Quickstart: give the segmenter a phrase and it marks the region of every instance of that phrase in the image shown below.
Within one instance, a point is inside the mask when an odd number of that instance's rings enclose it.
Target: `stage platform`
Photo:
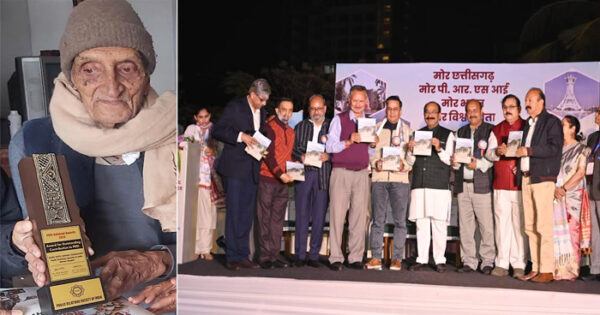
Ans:
[[[179,265],[179,291],[178,314],[246,314],[250,313],[273,314],[408,314],[508,314],[600,314],[600,281],[556,281],[545,285],[521,281],[507,277],[495,277],[478,273],[458,274],[455,267],[448,263],[447,273],[438,273],[432,270],[410,272],[405,269],[399,272],[387,270],[379,271],[345,269],[340,272],[332,271],[324,265],[320,268],[307,267],[264,270],[260,269],[252,270],[229,271],[225,268],[223,255],[217,255],[214,261],[195,261]]]

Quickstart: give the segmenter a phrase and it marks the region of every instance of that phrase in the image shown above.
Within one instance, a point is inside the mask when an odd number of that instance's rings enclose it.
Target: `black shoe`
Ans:
[[[320,267],[320,263],[316,260],[308,260],[306,264],[311,267],[315,268],[319,268]]]
[[[444,273],[446,271],[446,267],[445,264],[436,264],[435,267],[435,271],[439,272],[440,273]]]
[[[224,250],[226,250],[226,248],[225,237],[222,235],[220,236],[216,239],[216,244]]]
[[[278,259],[273,262],[272,263],[273,267],[278,268],[285,268],[289,267],[289,264],[286,262]]]
[[[600,280],[600,275],[598,274],[587,274],[589,275],[579,277],[584,281],[591,281]]]
[[[226,263],[226,268],[230,270],[235,271],[240,270],[240,266],[238,262],[236,262],[228,263],[230,262]]]
[[[365,269],[365,267],[363,263],[361,262],[355,262],[353,263],[349,263],[347,266],[352,269],[361,270]]]
[[[335,271],[342,271],[343,269],[343,264],[340,262],[336,262],[331,264],[330,265],[330,269],[331,269]]]
[[[293,264],[294,264],[295,267],[302,267],[307,263],[303,260],[295,260]]]
[[[481,269],[481,273],[485,274],[486,275],[490,275],[492,271],[493,268],[490,266],[486,266]]]
[[[474,271],[474,269],[473,269],[469,266],[468,265],[464,265],[464,266],[458,269],[457,270],[458,273],[470,273]]]
[[[273,262],[269,261],[265,261],[260,263],[260,267],[263,269],[273,269],[274,267]]]
[[[411,271],[418,271],[422,270],[427,266],[424,264],[418,263],[412,264],[414,265],[409,266],[408,270]]]

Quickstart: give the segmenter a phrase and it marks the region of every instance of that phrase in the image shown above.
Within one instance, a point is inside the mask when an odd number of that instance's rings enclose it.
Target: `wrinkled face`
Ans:
[[[289,101],[282,101],[279,105],[275,110],[278,118],[283,122],[287,124],[289,121],[293,113],[293,103]]]
[[[351,92],[350,99],[350,107],[353,112],[356,116],[362,116],[362,114],[364,110],[367,103],[367,95],[366,91],[362,91],[356,90]]]
[[[482,110],[478,102],[472,101],[471,101],[467,103],[466,108],[466,114],[469,122],[471,126],[475,127],[480,125],[482,121]]]
[[[71,72],[71,76],[74,87],[80,92],[81,99],[92,119],[105,128],[112,128],[117,124],[125,123],[137,115],[144,101],[149,88],[149,75],[145,72],[142,59],[138,52],[132,48],[116,47],[99,47],[86,50],[75,57]]]
[[[201,109],[196,116],[195,114],[194,117],[196,121],[199,126],[207,126],[210,121],[211,114],[205,109]]]
[[[314,97],[311,101],[308,108],[309,112],[310,119],[316,122],[322,122],[325,118],[326,107],[322,98],[318,97]]]
[[[544,107],[544,102],[541,97],[538,91],[534,90],[527,92],[526,99],[526,109],[529,115],[535,117],[541,113]]]
[[[563,118],[562,121],[562,125],[563,129],[564,139],[574,139],[575,137],[575,130],[576,130],[575,126],[571,126],[566,118]]]
[[[399,102],[395,100],[390,100],[387,102],[386,111],[386,118],[390,123],[394,124],[398,122],[401,116],[402,111]]]
[[[249,99],[250,100],[250,104],[255,110],[261,108],[265,106],[269,98],[269,94],[260,94],[260,95],[254,92],[250,92]]]
[[[599,106],[595,114],[595,123],[600,126],[600,106]]]
[[[427,126],[430,130],[431,129],[437,126],[441,115],[436,104],[433,103],[429,103],[425,108],[424,114],[424,118]]]
[[[505,120],[511,124],[515,122],[518,118],[520,113],[520,107],[518,107],[516,99],[512,97],[508,97],[502,106],[503,113]]]

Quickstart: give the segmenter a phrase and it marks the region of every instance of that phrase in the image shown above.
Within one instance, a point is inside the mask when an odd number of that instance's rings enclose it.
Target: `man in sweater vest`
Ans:
[[[316,268],[320,266],[318,260],[322,242],[323,228],[328,204],[329,180],[331,169],[331,164],[328,153],[322,152],[319,156],[321,163],[320,167],[305,165],[305,181],[295,183],[295,208],[296,212],[295,227],[295,266],[300,267],[306,264]],[[323,96],[316,94],[309,98],[308,110],[310,118],[302,121],[295,127],[295,140],[292,155],[293,159],[301,161],[305,164],[308,142],[318,143],[322,145],[326,144],[330,121],[325,116],[327,108]],[[307,261],[306,259],[307,242],[309,227],[309,222],[311,223],[310,248]]]
[[[449,178],[450,174],[450,159],[453,152],[454,136],[450,130],[439,125],[441,106],[435,102],[428,102],[424,108],[424,115],[426,126],[419,130],[424,131],[431,131],[433,135],[431,141],[431,156],[416,156],[412,154],[415,143],[414,138],[409,142],[408,147],[407,163],[411,166],[413,171],[411,185],[411,203],[409,209],[409,220],[416,221],[417,229],[417,243],[418,255],[416,264],[410,266],[408,270],[415,271],[423,269],[429,263],[429,247],[433,235],[433,253],[436,271],[445,273],[445,255],[447,232],[450,217],[451,195]]]
[[[531,88],[526,95],[526,109],[530,116],[523,130],[523,138],[516,154],[520,159],[519,163],[521,179],[525,224],[525,230],[528,237],[532,264],[532,269],[530,273],[518,278],[524,281],[532,280],[534,282],[545,283],[553,280],[554,260],[553,203],[557,177],[560,169],[563,143],[563,130],[561,120],[545,110],[545,96],[540,88]]]
[[[402,111],[402,103],[398,96],[389,96],[386,101],[386,118],[377,126],[379,141],[371,158],[371,165],[373,170],[371,190],[372,210],[373,223],[370,237],[372,258],[366,265],[367,269],[382,270],[382,246],[384,229],[388,204],[391,205],[394,224],[394,244],[392,261],[390,265],[390,270],[401,270],[406,234],[406,214],[409,190],[408,183],[408,173],[411,167],[405,162],[407,144],[413,131],[400,119]],[[383,170],[383,161],[382,152],[384,147],[396,147],[402,149],[398,168],[394,170]]]
[[[283,98],[276,109],[276,116],[265,124],[263,129],[266,137],[270,139],[271,143],[267,149],[267,154],[261,163],[260,176],[258,188],[257,214],[259,234],[259,247],[258,258],[260,266],[265,269],[287,267],[288,265],[285,261],[279,258],[284,217],[288,199],[288,183],[293,182],[292,178],[286,172],[286,161],[292,161],[292,151],[294,144],[294,130],[288,126],[288,122],[293,112],[293,104],[291,100]]]
[[[588,165],[586,169],[592,223],[591,222],[592,232],[592,246],[590,270],[590,274],[582,278],[585,280],[600,280],[600,131],[596,131],[589,136],[587,146],[591,151],[588,158]],[[595,123],[600,126],[600,105],[595,114]]]
[[[494,205],[495,237],[497,249],[497,255],[494,268],[491,274],[495,276],[508,276],[510,265],[513,269],[513,277],[516,278],[524,275],[528,245],[524,229],[524,218],[521,191],[516,179],[517,163],[517,157],[506,157],[509,132],[522,131],[525,122],[520,116],[521,107],[520,101],[515,95],[509,94],[502,99],[502,109],[505,120],[495,126],[489,136],[488,149],[485,155],[487,159],[494,162],[493,193]]]
[[[348,267],[355,269],[364,269],[363,259],[365,243],[365,234],[367,223],[369,178],[367,169],[369,162],[369,143],[361,143],[361,138],[357,130],[357,118],[364,118],[364,110],[367,103],[367,92],[364,86],[356,85],[351,88],[350,95],[350,109],[335,116],[331,123],[325,150],[332,155],[332,170],[330,182],[330,266],[332,270],[339,271],[343,269],[344,254],[342,250],[342,237],[346,215],[349,210],[348,221],[348,243],[350,251],[348,258]],[[375,147],[377,141],[370,145]]]
[[[485,274],[491,274],[496,253],[494,241],[494,224],[492,210],[491,186],[492,182],[492,163],[484,157],[484,153],[487,148],[487,141],[494,125],[482,121],[482,103],[477,100],[469,100],[465,107],[469,124],[462,127],[457,131],[457,137],[471,139],[473,144],[471,162],[467,164],[456,162],[453,154],[452,159],[455,175],[454,193],[458,195],[461,258],[464,266],[458,269],[458,272],[471,272],[477,269],[479,261],[477,252],[481,259],[481,272]],[[478,227],[481,238],[478,252],[476,246],[475,232]]]

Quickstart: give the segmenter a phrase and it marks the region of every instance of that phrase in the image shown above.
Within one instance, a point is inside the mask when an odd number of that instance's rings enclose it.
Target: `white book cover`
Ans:
[[[507,151],[505,155],[507,157],[515,157],[517,149],[521,146],[521,143],[523,135],[523,131],[510,131],[509,134],[507,142]]]
[[[41,314],[37,293],[37,287],[25,287],[23,288],[0,289],[0,310],[20,310],[26,315],[36,315]],[[124,298],[117,299],[94,307],[86,308],[81,310],[70,312],[67,314],[90,315],[108,315],[127,314],[131,315],[142,314],[154,314],[141,307],[129,302]]]
[[[431,156],[431,149],[432,147],[431,140],[433,136],[433,131],[422,131],[416,130],[414,139],[415,143],[413,150],[413,155],[427,156]]]
[[[321,154],[325,152],[325,145],[323,144],[317,143],[319,142],[308,141],[307,146],[304,162],[305,166],[306,165],[314,166],[320,168],[322,167],[322,162],[320,158]]]
[[[299,181],[304,181],[305,179],[305,171],[304,166],[303,164],[289,161],[286,161],[286,173],[292,177],[292,179]]]
[[[376,119],[372,118],[358,118],[358,131],[360,135],[361,139],[361,142],[375,142],[376,128]]]
[[[456,138],[455,153],[455,161],[459,163],[464,163],[466,164],[471,163],[472,159],[471,157],[473,150],[473,139],[467,138]]]
[[[402,157],[403,157],[404,153],[402,147],[388,147],[382,147],[382,170],[391,171],[399,171],[400,163]]]
[[[258,144],[254,145],[253,148],[246,146],[245,151],[257,160],[261,160],[265,151],[266,151],[269,146],[271,142],[272,141],[258,131],[256,131],[253,136],[253,138],[257,140]]]

